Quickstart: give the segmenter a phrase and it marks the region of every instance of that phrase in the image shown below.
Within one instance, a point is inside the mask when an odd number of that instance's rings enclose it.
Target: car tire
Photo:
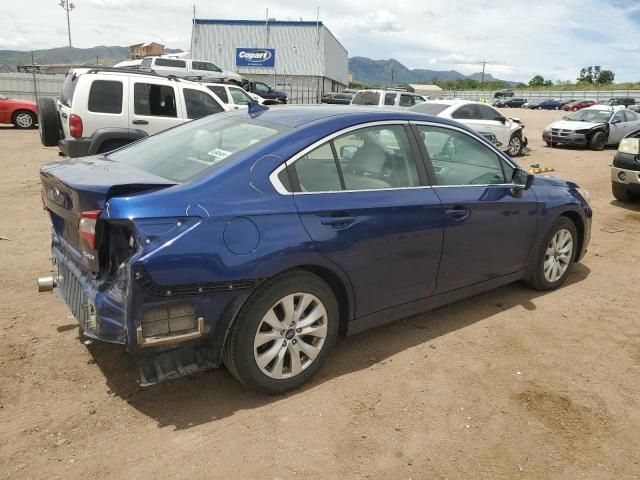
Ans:
[[[40,97],[38,100],[38,121],[40,137],[42,144],[48,147],[57,146],[60,139],[60,122],[54,98],[48,97]]]
[[[315,275],[302,271],[292,271],[264,283],[254,292],[241,308],[230,330],[224,347],[223,360],[229,372],[245,385],[253,390],[269,394],[281,394],[298,388],[310,379],[321,367],[337,337],[339,329],[339,308],[332,290],[325,282]]]
[[[593,134],[589,140],[588,144],[590,149],[596,151],[602,151],[605,146],[606,140],[604,132],[598,131]]]
[[[510,137],[507,153],[512,157],[516,157],[520,155],[522,151],[523,145],[523,141],[522,137],[521,132],[516,132]]]
[[[12,117],[12,122],[15,127],[19,129],[31,129],[35,127],[37,120],[36,115],[32,112],[28,110],[17,110]]]
[[[636,201],[639,199],[639,196],[630,191],[626,188],[624,184],[612,182],[612,193],[615,199],[622,202],[628,203]]]
[[[536,290],[545,291],[556,289],[565,282],[572,265],[576,257],[576,249],[578,245],[577,229],[573,221],[566,217],[562,216],[556,219],[537,247],[525,278],[527,283]]]

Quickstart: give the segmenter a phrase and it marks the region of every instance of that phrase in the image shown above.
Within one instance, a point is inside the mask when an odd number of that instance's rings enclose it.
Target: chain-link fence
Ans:
[[[0,73],[0,94],[10,98],[35,101],[38,96],[59,96],[62,85],[64,81],[65,75],[50,75],[26,73]]]
[[[577,90],[537,90],[533,88],[514,90],[514,97],[524,98],[530,101],[539,101],[552,99],[565,100],[581,100],[586,99],[593,100],[597,102],[603,102],[611,98],[629,97],[633,98],[640,99],[640,90],[613,90],[609,89]],[[458,98],[468,100],[487,100],[495,98],[496,90],[448,90],[442,92],[442,97],[447,98]]]
[[[286,92],[288,95],[288,103],[293,104],[312,104],[319,103],[321,94],[325,91],[330,91],[331,86],[323,88],[323,83],[326,83],[326,79],[314,76],[290,76],[278,74],[270,75],[260,75],[242,74],[244,78],[253,81],[266,83],[275,90]]]

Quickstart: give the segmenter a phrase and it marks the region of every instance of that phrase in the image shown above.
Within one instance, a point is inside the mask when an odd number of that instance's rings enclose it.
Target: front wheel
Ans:
[[[13,116],[13,123],[16,128],[23,129],[30,129],[34,127],[36,123],[36,118],[35,114],[29,111],[23,110],[18,110]]]
[[[589,147],[591,150],[600,151],[604,148],[606,141],[605,132],[599,131],[594,133],[591,137],[589,141]]]
[[[334,294],[328,285],[315,275],[301,271],[293,271],[267,282],[258,288],[241,309],[231,329],[224,349],[224,362],[230,372],[249,388],[270,394],[283,393],[300,387],[318,371],[336,340],[339,328],[339,310]]]
[[[554,222],[539,246],[530,266],[527,280],[530,286],[540,291],[552,290],[563,284],[574,261],[578,242],[577,230],[575,225],[568,217],[559,217]]]
[[[514,133],[510,138],[507,152],[511,157],[515,157],[521,154],[523,145],[522,137],[520,133]]]

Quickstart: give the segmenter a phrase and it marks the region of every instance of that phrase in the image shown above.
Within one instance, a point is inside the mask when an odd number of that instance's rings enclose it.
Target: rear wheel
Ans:
[[[575,224],[566,217],[562,216],[555,220],[548,232],[540,244],[529,268],[528,281],[529,285],[538,290],[542,291],[555,289],[564,283],[575,258],[578,237]]]
[[[50,97],[40,97],[38,100],[38,119],[39,131],[42,144],[48,147],[57,146],[60,138],[60,121],[58,115],[58,113],[54,99]]]
[[[224,349],[224,362],[230,372],[249,388],[271,394],[283,393],[297,388],[306,382],[318,371],[336,340],[339,324],[339,310],[334,294],[327,284],[314,275],[300,271],[294,271],[267,282],[257,289],[241,309],[231,329]]]
[[[632,202],[638,200],[639,196],[630,191],[626,188],[624,184],[612,182],[612,191],[613,195],[618,201],[625,202]]]
[[[605,132],[599,131],[594,133],[591,137],[589,141],[589,148],[592,150],[599,151],[603,149],[605,145],[606,141]]]
[[[34,127],[36,123],[36,117],[34,113],[30,111],[26,110],[17,110],[13,115],[12,122],[16,128],[23,129],[30,129]]]

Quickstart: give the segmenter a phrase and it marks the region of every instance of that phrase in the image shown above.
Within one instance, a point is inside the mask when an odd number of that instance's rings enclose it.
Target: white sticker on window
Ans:
[[[221,160],[229,156],[233,152],[226,151],[222,149],[218,148],[216,148],[208,152],[208,155],[211,156],[216,160]]]

